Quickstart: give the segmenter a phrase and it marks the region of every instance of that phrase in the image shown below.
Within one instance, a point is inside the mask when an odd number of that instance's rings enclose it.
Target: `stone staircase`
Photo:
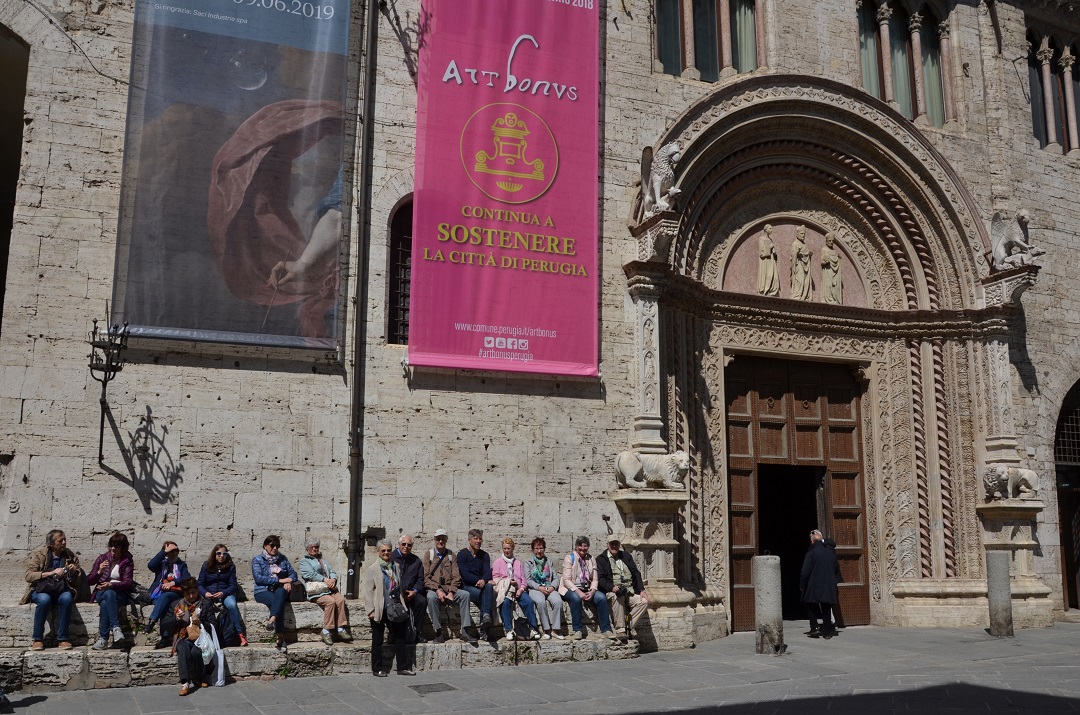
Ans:
[[[158,635],[132,634],[132,623],[144,622],[150,607],[143,607],[142,614],[125,610],[127,620],[122,626],[127,638],[119,647],[97,652],[87,647],[97,636],[98,605],[80,602],[73,607],[71,635],[75,648],[66,652],[56,649],[50,624],[46,626],[45,651],[30,651],[34,605],[0,607],[0,686],[6,691],[21,690],[35,692],[176,683],[176,657],[170,657],[168,649],[154,649]],[[229,675],[236,679],[299,677],[370,673],[371,644],[367,619],[355,612],[350,613],[354,643],[325,646],[320,640],[322,613],[318,606],[305,602],[292,602],[286,610],[286,636],[289,646],[283,653],[272,646],[273,636],[262,628],[268,610],[256,602],[241,602],[239,606],[249,639],[250,646],[225,649]],[[441,644],[427,643],[416,645],[415,666],[418,671],[631,658],[638,656],[638,642],[618,643],[595,635],[596,629],[587,619],[589,639],[580,640],[481,643],[476,647],[457,639]],[[393,662],[393,648],[385,645],[385,662]],[[502,635],[500,629],[492,629],[493,634]]]

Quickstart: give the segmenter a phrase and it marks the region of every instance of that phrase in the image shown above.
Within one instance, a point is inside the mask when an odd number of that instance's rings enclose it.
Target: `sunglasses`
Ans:
[[[215,552],[215,556],[226,556],[230,553],[227,551],[217,551],[219,552]]]

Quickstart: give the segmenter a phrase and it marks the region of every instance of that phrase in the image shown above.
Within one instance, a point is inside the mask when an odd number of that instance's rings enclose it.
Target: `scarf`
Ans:
[[[387,561],[385,562],[380,560],[380,566],[386,587],[387,593],[397,588],[397,583],[394,572],[392,562]]]
[[[535,555],[529,560],[531,580],[540,585],[545,586],[550,585],[552,578],[550,568],[550,564],[547,557],[536,557]]]
[[[588,556],[584,557],[578,557],[579,567],[580,572],[579,579],[579,584],[587,589],[591,584],[591,575],[588,566]]]

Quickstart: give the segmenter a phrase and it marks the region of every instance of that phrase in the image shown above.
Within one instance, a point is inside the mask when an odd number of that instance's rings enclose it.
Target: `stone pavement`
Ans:
[[[415,677],[345,676],[245,682],[200,691],[181,699],[173,685],[21,696],[15,692],[10,711],[32,715],[188,713],[194,715],[270,715],[418,713],[619,713],[683,712],[696,714],[775,713],[790,715],[820,712],[848,714],[881,713],[1080,713],[1080,623],[1057,623],[1053,628],[1018,631],[1015,639],[994,639],[981,629],[905,629],[870,627],[849,628],[830,641],[805,638],[806,622],[786,622],[787,655],[755,656],[753,633],[740,633],[685,651],[652,653],[633,660],[539,665],[422,673]]]

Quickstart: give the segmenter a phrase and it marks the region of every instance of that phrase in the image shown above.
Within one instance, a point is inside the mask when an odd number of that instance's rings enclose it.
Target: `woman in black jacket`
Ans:
[[[216,603],[223,603],[231,617],[238,634],[241,646],[247,646],[247,642],[244,626],[238,609],[235,595],[237,591],[237,582],[236,569],[226,545],[218,543],[212,550],[208,559],[202,567],[198,580],[199,593],[206,599]]]

